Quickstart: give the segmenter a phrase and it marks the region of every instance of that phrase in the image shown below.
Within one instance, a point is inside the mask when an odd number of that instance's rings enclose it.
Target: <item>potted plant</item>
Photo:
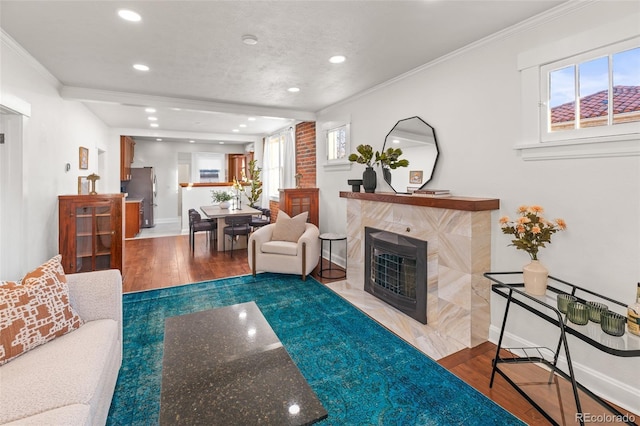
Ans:
[[[219,207],[222,209],[228,209],[230,206],[230,201],[233,197],[233,195],[227,191],[219,191],[213,190],[211,191],[212,195],[212,197],[214,204],[215,202],[219,203]]]
[[[249,202],[250,207],[255,208],[258,201],[261,195],[262,191],[262,183],[260,179],[260,175],[262,168],[256,166],[256,160],[252,160],[248,163],[249,183],[249,193],[247,193],[247,189],[245,189],[245,195]]]
[[[370,144],[361,144],[356,147],[357,153],[353,153],[348,156],[349,161],[367,165],[363,175],[363,185],[365,192],[374,193],[377,185],[377,177],[373,166],[379,164],[383,167],[383,173],[385,169],[395,169],[398,167],[405,167],[409,165],[409,161],[405,159],[400,160],[399,158],[402,154],[402,150],[398,149],[390,148],[383,152],[374,151]]]
[[[513,222],[507,215],[500,218],[502,233],[515,236],[510,245],[527,252],[531,259],[531,263],[523,267],[523,278],[526,292],[535,295],[542,295],[546,293],[548,270],[538,261],[538,250],[551,242],[551,237],[554,233],[566,229],[566,222],[560,218],[550,221],[541,216],[545,209],[537,205],[527,206],[523,205],[519,207],[517,211],[520,217]]]

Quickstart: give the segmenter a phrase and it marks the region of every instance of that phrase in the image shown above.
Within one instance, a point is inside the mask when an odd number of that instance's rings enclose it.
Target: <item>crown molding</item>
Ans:
[[[27,65],[33,69],[49,83],[59,90],[62,84],[59,80],[16,41],[7,33],[6,33],[4,29],[0,28],[0,40],[6,47],[18,55],[18,57],[24,61]]]
[[[490,43],[508,38],[514,35],[531,29],[583,8],[600,0],[570,0],[551,9],[514,25],[471,43],[436,59],[406,72],[379,84],[338,102],[328,106],[316,112],[319,115],[337,106],[343,105],[376,92],[430,68],[472,51]]]

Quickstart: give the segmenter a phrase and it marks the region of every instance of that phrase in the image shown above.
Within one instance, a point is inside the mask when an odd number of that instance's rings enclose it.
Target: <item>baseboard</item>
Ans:
[[[174,217],[172,218],[167,218],[157,219],[153,222],[156,224],[166,224],[181,223],[181,218],[179,217]]]
[[[618,380],[607,376],[601,372],[576,362],[572,362],[575,375],[580,378],[579,382],[595,394],[608,401],[633,413],[637,414],[637,407],[638,397],[640,390]],[[502,347],[508,348],[529,347],[539,346],[534,343],[521,338],[511,333],[505,332],[503,338]],[[497,344],[500,333],[500,328],[491,324],[489,332],[489,339],[492,343]],[[562,371],[567,371],[567,365],[565,356],[559,356],[558,365]]]

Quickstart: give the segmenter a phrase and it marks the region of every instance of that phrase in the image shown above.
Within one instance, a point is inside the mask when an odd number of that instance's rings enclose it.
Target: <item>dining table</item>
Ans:
[[[228,208],[224,209],[217,205],[200,206],[200,208],[204,215],[208,218],[217,220],[217,250],[222,252],[225,248],[224,241],[224,228],[226,225],[225,218],[229,216],[245,216],[249,215],[253,216],[263,214],[260,210],[247,206],[236,207],[232,206]],[[243,241],[242,243],[234,245],[234,249],[247,248]],[[229,244],[227,249],[230,250],[231,245]]]

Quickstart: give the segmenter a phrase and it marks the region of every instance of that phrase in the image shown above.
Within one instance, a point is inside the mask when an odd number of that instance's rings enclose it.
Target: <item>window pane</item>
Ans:
[[[582,128],[608,125],[608,103],[609,95],[608,90],[609,84],[608,57],[603,57],[579,64],[579,92],[580,100],[579,104],[580,116],[580,120],[579,127]]]
[[[549,100],[551,131],[557,131],[575,128],[575,101],[576,97],[575,82],[575,66],[569,66],[564,68],[550,72],[549,77],[550,86],[549,91]]]
[[[340,128],[329,130],[327,133],[327,154],[328,160],[333,160],[342,159],[346,157],[346,127],[340,127]]]
[[[630,49],[613,55],[613,124],[640,121],[640,48]]]

